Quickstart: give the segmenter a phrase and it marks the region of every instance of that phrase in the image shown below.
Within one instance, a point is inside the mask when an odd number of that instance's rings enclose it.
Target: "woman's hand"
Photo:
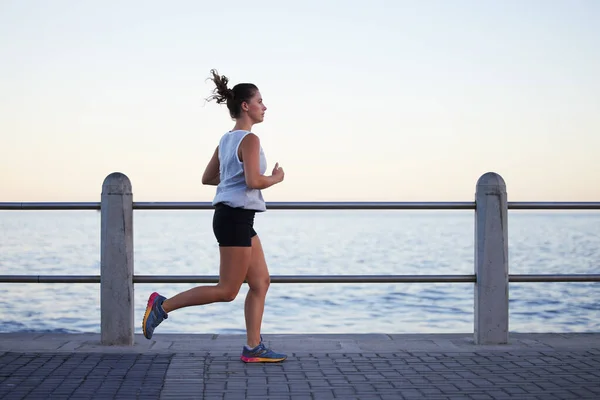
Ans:
[[[285,174],[283,168],[279,167],[279,165],[277,162],[273,168],[272,175],[275,179],[277,183],[281,182],[284,180],[284,176]]]

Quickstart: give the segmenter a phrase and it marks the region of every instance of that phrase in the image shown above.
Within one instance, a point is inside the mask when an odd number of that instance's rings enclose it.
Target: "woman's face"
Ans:
[[[263,102],[262,96],[258,90],[257,90],[252,98],[247,102],[246,101],[247,107],[247,113],[251,120],[255,123],[259,123],[263,121],[265,112],[267,109]]]

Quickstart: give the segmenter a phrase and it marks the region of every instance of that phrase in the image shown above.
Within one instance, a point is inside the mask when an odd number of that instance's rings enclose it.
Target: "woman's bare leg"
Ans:
[[[247,335],[247,343],[249,347],[253,348],[260,343],[260,334],[266,296],[270,283],[270,277],[261,242],[257,234],[252,239],[252,249],[249,268],[248,267],[246,278],[249,286],[249,290],[246,297],[244,310],[245,316]]]
[[[220,247],[220,267],[219,284],[212,286],[199,286],[180,293],[172,297],[165,300],[162,305],[163,309],[167,313],[181,308],[218,302],[226,302],[233,301],[236,297],[246,277],[251,261],[252,251],[252,247]]]

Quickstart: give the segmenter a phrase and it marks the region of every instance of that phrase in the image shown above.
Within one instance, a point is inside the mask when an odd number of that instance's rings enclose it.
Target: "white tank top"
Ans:
[[[238,152],[239,146],[243,138],[251,132],[247,131],[238,130],[225,133],[220,140],[218,150],[218,154],[220,165],[220,182],[217,187],[215,196],[213,200],[212,204],[223,203],[231,207],[248,209],[258,211],[266,211],[266,206],[261,191],[257,189],[248,188],[245,179],[243,162],[239,161]],[[261,145],[260,150],[260,174],[266,173],[266,159]]]

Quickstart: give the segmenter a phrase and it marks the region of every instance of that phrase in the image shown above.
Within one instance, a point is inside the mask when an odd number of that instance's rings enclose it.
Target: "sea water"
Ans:
[[[291,275],[474,274],[474,211],[338,210],[270,210],[256,215],[255,227],[261,239],[271,275]],[[450,283],[282,284],[272,283],[268,294],[263,322],[263,333],[448,333],[473,331],[474,283]],[[0,211],[0,275],[100,275],[100,213],[96,211]],[[600,274],[600,213],[587,211],[509,211],[509,268],[511,274]],[[134,259],[136,275],[218,275],[218,247],[212,232],[212,211],[136,211],[134,215]],[[0,283],[0,332],[38,331],[51,332],[100,332],[100,284]],[[510,283],[510,330],[514,332],[600,332],[600,283]],[[157,331],[165,333],[244,333],[243,303],[247,289],[245,284],[233,302],[186,308],[173,312]],[[141,322],[148,295],[155,290],[168,297],[194,286],[190,284],[134,284],[136,333],[141,333]]]

